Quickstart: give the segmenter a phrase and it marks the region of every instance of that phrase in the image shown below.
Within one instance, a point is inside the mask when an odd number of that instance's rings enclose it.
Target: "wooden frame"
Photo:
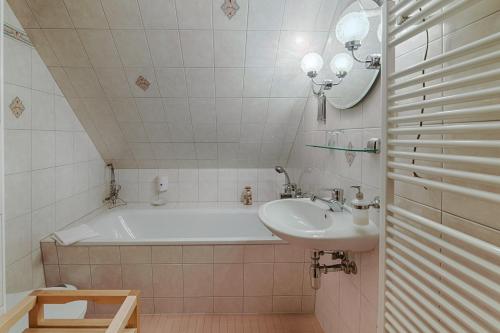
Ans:
[[[133,290],[37,290],[34,291],[8,312],[0,317],[0,333],[7,333],[11,327],[25,315],[28,314],[29,320],[29,327],[23,333],[140,333],[139,306],[139,291]],[[100,304],[122,304],[113,319],[44,319],[44,304],[64,304],[75,301],[83,301],[90,301]]]

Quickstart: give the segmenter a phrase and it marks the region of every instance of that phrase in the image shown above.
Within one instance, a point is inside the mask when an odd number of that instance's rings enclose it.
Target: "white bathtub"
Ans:
[[[252,244],[285,243],[278,237],[273,235],[259,220],[257,207],[247,208],[156,208],[144,206],[132,206],[108,210],[104,210],[100,213],[84,221],[88,225],[101,235],[78,243],[80,245],[170,245],[181,244],[185,245],[204,244]]]

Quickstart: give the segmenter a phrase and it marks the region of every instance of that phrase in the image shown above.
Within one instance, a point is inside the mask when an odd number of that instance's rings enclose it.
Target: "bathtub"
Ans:
[[[73,284],[80,289],[137,289],[141,291],[141,312],[149,313],[314,313],[315,291],[309,288],[309,250],[292,247],[269,231],[260,221],[258,215],[258,204],[251,207],[191,207],[173,207],[159,208],[134,204],[123,208],[101,210],[79,222],[87,224],[98,232],[99,236],[68,246],[57,245],[52,239],[43,240],[41,246],[46,285],[53,286],[63,283]],[[95,306],[88,310],[96,314],[110,314],[111,308]],[[290,282],[293,281],[293,288],[286,287]]]
[[[79,223],[86,223],[101,236],[79,242],[78,245],[186,245],[209,244],[259,244],[280,243],[284,242],[278,237],[273,235],[259,220],[257,207],[245,208],[232,207],[212,208],[159,208],[136,205],[137,206],[121,207],[110,210],[106,209]]]

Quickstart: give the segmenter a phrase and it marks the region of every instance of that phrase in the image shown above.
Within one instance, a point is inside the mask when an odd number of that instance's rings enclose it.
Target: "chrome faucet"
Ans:
[[[331,189],[324,189],[330,191],[331,191],[331,199],[324,199],[320,197],[318,195],[312,194],[309,199],[313,202],[317,200],[322,202],[328,205],[329,209],[334,212],[339,212],[343,211],[344,207],[344,202],[345,202],[343,194],[343,189],[339,188],[335,188]]]
[[[121,185],[116,184],[115,173],[114,167],[112,163],[106,164],[108,165],[106,166],[110,168],[111,174],[109,196],[104,199],[103,202],[107,204],[109,209],[111,209],[119,206],[126,205],[126,203],[123,199],[119,198],[119,193],[121,189]]]
[[[275,171],[280,174],[284,174],[285,178],[284,190],[280,194],[280,199],[295,198],[299,197],[301,195],[301,191],[297,186],[297,184],[291,182],[288,174],[286,170],[281,166],[275,166]]]

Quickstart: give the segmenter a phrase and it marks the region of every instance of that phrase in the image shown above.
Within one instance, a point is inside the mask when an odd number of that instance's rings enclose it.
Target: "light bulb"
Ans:
[[[314,72],[318,72],[322,69],[323,65],[323,60],[321,56],[319,54],[315,53],[308,53],[302,58],[301,63],[301,68],[304,73]]]
[[[333,73],[337,75],[342,74],[344,76],[352,69],[353,65],[353,60],[351,56],[349,54],[345,53],[340,53],[336,55],[333,58],[330,63],[330,67]]]
[[[336,36],[338,40],[344,44],[351,41],[362,41],[367,35],[369,31],[370,25],[369,21],[365,14],[361,12],[351,12],[340,19],[336,26]]]

